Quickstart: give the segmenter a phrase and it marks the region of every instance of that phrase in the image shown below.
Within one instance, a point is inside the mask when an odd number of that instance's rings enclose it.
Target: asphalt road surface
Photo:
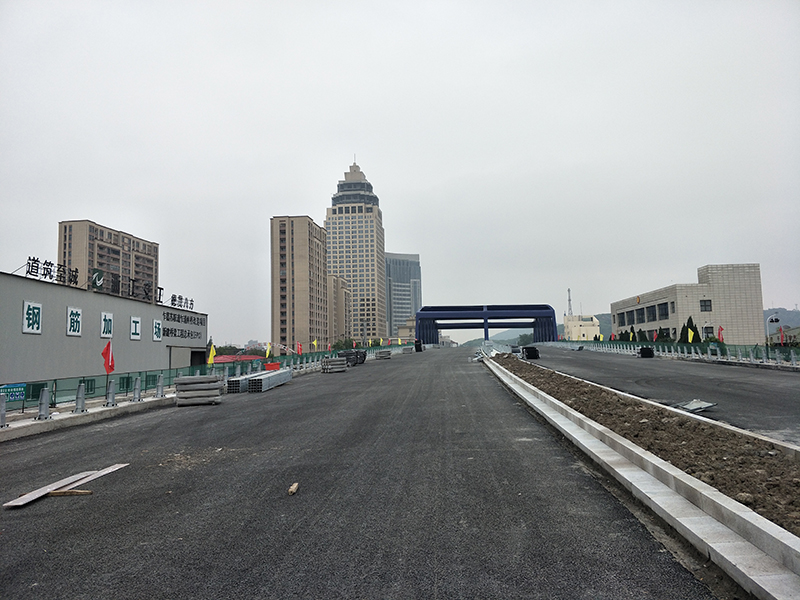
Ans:
[[[532,362],[552,369],[665,404],[675,404],[697,399],[718,404],[701,415],[782,441],[800,445],[800,373],[742,366],[732,366],[663,358],[642,359],[634,356],[571,350],[547,346],[540,346],[540,360]]]
[[[539,422],[478,363],[469,362],[470,349],[431,351],[363,364],[344,373],[307,375],[266,393],[230,395],[219,406],[171,407],[7,442],[0,446],[0,475],[3,502],[75,473],[129,461],[130,466],[85,485],[91,496],[51,497],[0,514],[0,598],[24,598],[194,598],[438,598],[637,599],[709,599],[713,596],[592,476],[554,434]],[[286,493],[294,482],[300,483],[296,495]]]

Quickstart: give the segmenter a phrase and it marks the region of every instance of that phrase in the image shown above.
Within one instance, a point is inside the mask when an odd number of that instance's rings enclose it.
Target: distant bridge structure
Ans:
[[[484,340],[489,340],[489,329],[506,329],[515,328],[533,330],[533,342],[557,341],[558,337],[555,311],[551,306],[544,304],[525,304],[521,305],[482,305],[460,306],[425,306],[416,313],[416,338],[424,344],[439,344],[439,330],[468,329],[484,329]]]

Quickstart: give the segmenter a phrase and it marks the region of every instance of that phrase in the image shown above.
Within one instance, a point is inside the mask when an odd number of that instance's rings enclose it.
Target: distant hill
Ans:
[[[791,328],[800,326],[800,310],[791,310],[783,308],[771,308],[763,311],[765,324],[767,318],[772,315],[777,313],[777,317],[780,323],[771,325],[771,331],[780,326],[787,328]]]

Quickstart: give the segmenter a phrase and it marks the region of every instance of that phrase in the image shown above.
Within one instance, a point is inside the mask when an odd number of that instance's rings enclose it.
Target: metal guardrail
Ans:
[[[742,364],[747,363],[799,367],[800,350],[790,347],[774,347],[734,345],[718,343],[678,344],[658,342],[607,342],[585,341],[561,341],[559,342],[544,342],[539,345],[566,348],[573,350],[582,349],[590,351],[620,354],[637,355],[642,347],[653,348],[655,356],[712,361],[723,361]]]
[[[290,368],[295,371],[308,369],[321,370],[321,360],[326,357],[335,356],[336,351],[294,355],[272,356],[268,358],[210,365],[197,365],[174,369],[150,370],[67,378],[49,379],[0,385],[0,392],[6,396],[6,410],[24,412],[30,408],[38,409],[42,391],[46,390],[47,406],[54,409],[60,404],[68,404],[77,402],[79,387],[83,385],[83,399],[106,398],[110,382],[114,382],[115,398],[139,395],[158,388],[160,380],[163,387],[173,387],[176,378],[199,375],[216,375],[224,379],[264,370],[264,363],[279,363],[279,369]],[[377,351],[391,349],[393,353],[406,346],[386,346],[363,348],[371,359]],[[141,384],[136,387],[137,378]]]

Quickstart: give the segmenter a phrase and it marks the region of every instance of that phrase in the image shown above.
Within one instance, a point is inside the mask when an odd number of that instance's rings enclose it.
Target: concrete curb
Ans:
[[[492,361],[486,359],[485,364],[496,377],[612,476],[702,553],[710,558],[747,591],[762,599],[785,600],[800,599],[800,539],[708,485],[688,475],[603,426],[589,419],[507,371]]]
[[[125,402],[113,407],[98,406],[90,409],[84,413],[61,412],[52,415],[51,419],[39,421],[33,418],[16,418],[8,424],[6,428],[0,430],[0,443],[28,436],[73,426],[85,424],[129,414],[140,412],[153,408],[165,406],[174,406],[176,401],[175,395],[171,394],[161,398],[146,398],[139,402]]]

